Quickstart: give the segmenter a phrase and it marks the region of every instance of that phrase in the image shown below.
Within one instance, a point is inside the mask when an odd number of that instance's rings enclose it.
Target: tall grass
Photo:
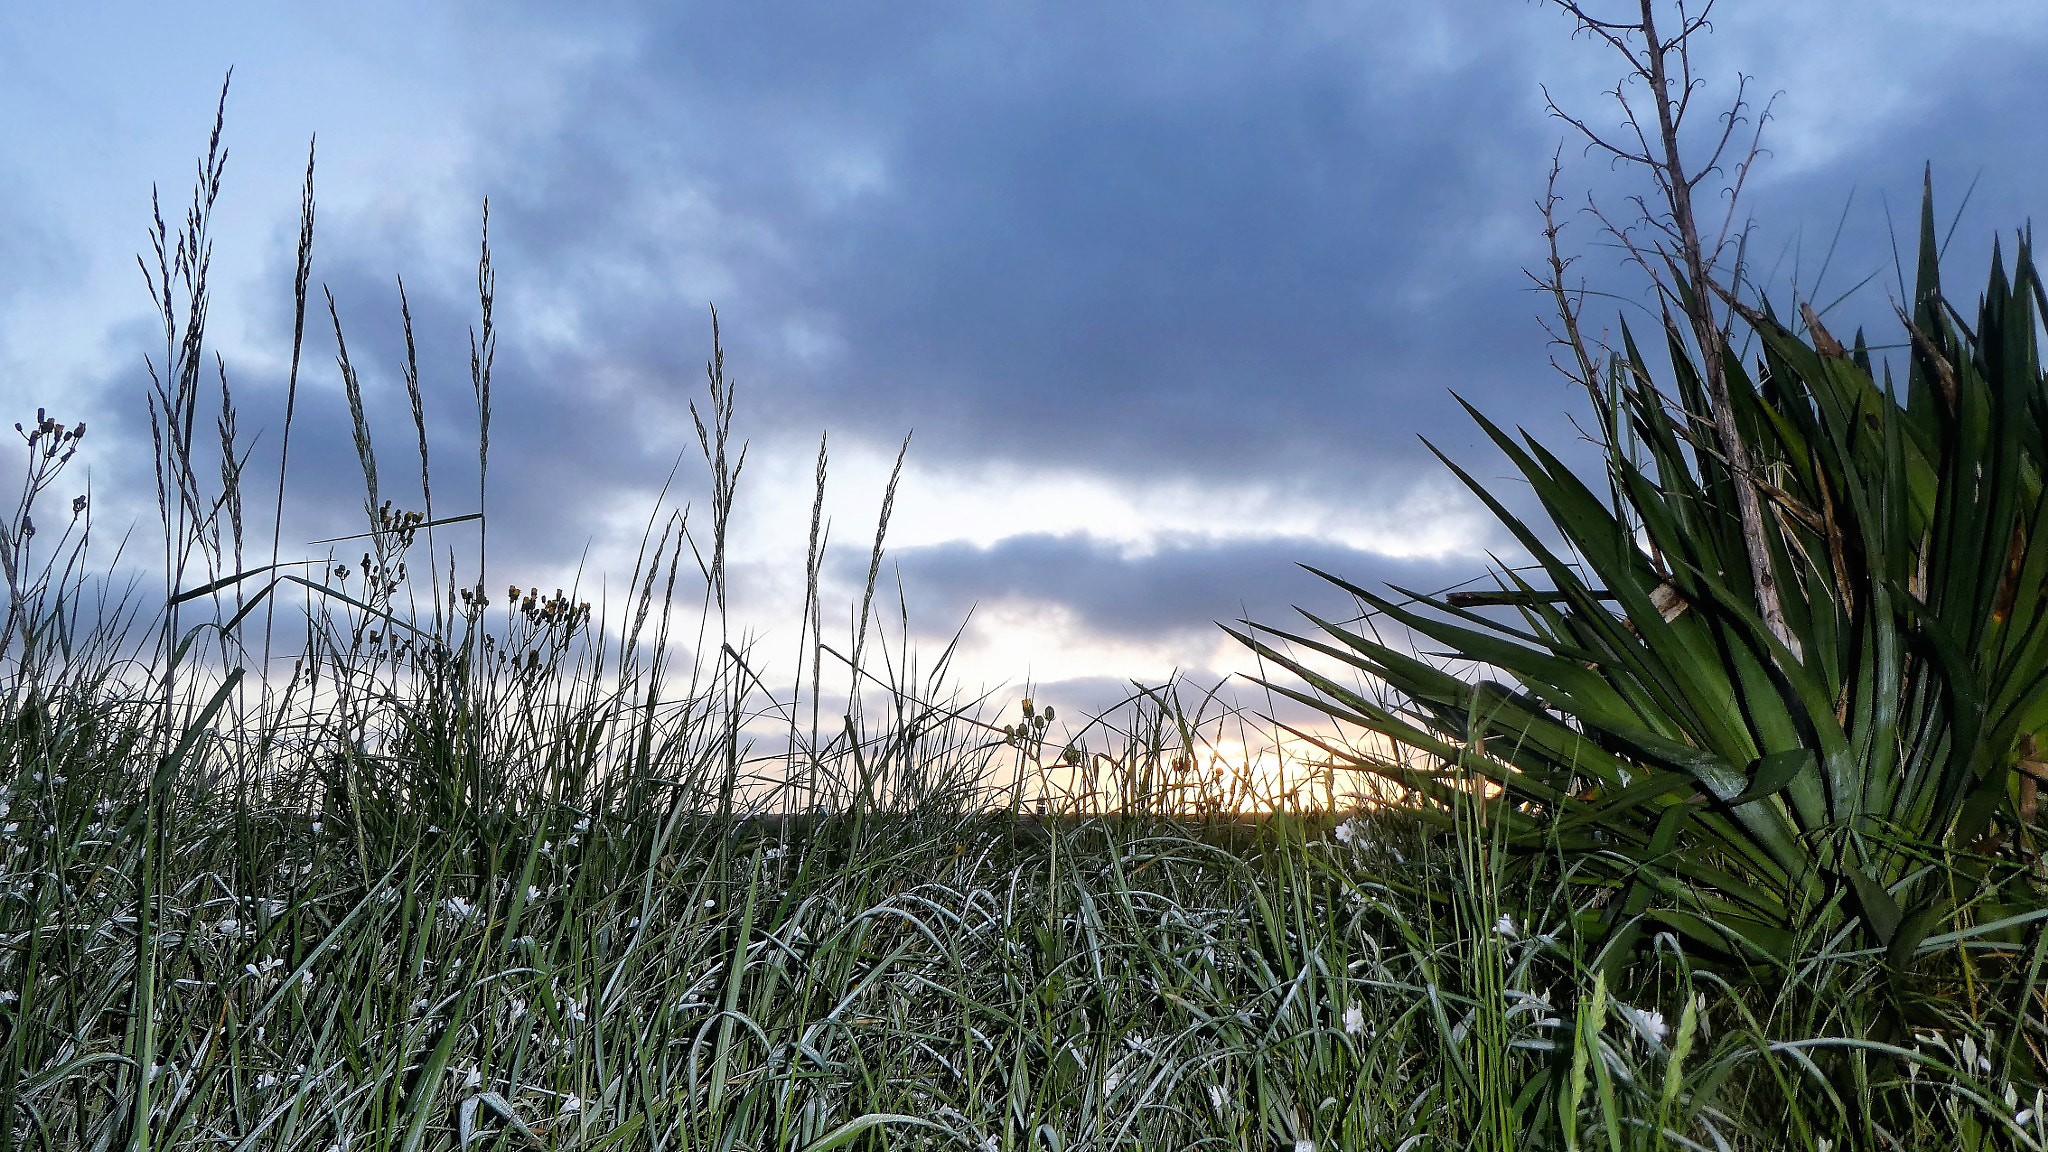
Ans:
[[[770,691],[765,656],[728,624],[726,539],[745,471],[716,333],[696,429],[713,487],[709,525],[656,515],[620,605],[513,587],[495,603],[478,549],[467,569],[437,559],[484,511],[484,493],[434,493],[409,310],[400,303],[423,507],[391,503],[337,307],[328,307],[366,489],[362,561],[280,562],[281,497],[267,562],[247,567],[243,491],[249,457],[221,361],[217,409],[206,376],[207,226],[224,165],[217,132],[181,228],[158,223],[153,283],[166,337],[153,395],[165,589],[153,611],[89,578],[89,503],[60,547],[38,552],[30,524],[85,434],[42,417],[31,433],[24,494],[0,537],[10,600],[0,715],[0,1149],[837,1148],[1770,1148],[2041,1147],[2045,1109],[2022,1074],[2041,1032],[2038,1003],[2015,1012],[2027,1030],[1994,1036],[1963,1011],[1913,1036],[1876,1039],[1860,989],[1884,977],[1874,958],[1821,951],[1766,994],[1694,968],[1670,939],[1617,978],[1580,953],[1571,885],[1533,889],[1502,866],[1503,800],[1455,788],[1446,831],[1395,807],[1336,813],[1304,792],[1260,820],[1234,817],[1258,783],[1216,765],[1213,699],[1186,706],[1172,686],[1143,688],[1124,710],[1067,726],[1039,707],[1006,727],[947,688],[948,653],[925,671],[871,619],[888,514],[878,526],[854,634],[827,641],[818,579],[829,534],[814,511],[795,690]],[[481,475],[488,475],[494,274],[484,245],[471,369]],[[310,287],[313,214],[310,165],[295,289],[294,384]],[[272,640],[301,633],[289,670],[264,676]]]

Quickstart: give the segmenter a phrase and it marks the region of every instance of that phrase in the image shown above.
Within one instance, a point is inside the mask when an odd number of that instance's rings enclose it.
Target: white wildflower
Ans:
[[[480,910],[475,904],[460,896],[451,896],[444,903],[444,908],[455,920],[464,921],[478,917]]]
[[[245,972],[249,977],[260,980],[266,978],[278,968],[283,967],[284,959],[271,957],[258,962],[245,965]]]
[[[315,821],[310,824],[310,831],[315,834],[321,833],[324,827],[323,822]]]
[[[1359,833],[1355,820],[1348,819],[1342,823],[1336,826],[1333,833],[1337,840],[1347,845],[1354,844]]]
[[[223,918],[216,923],[214,927],[216,932],[222,936],[233,937],[239,934],[241,926],[239,921],[234,918]]]
[[[1503,912],[1493,926],[1495,934],[1509,941],[1516,940],[1519,934],[1518,928],[1511,914]]]
[[[716,903],[715,899],[706,899],[702,907],[707,910],[713,909],[716,907]]]
[[[1365,1023],[1362,1008],[1355,1005],[1346,1008],[1343,1014],[1343,1029],[1347,1035],[1357,1036],[1363,1034],[1365,1030]]]
[[[1228,1098],[1226,1091],[1219,1085],[1211,1084],[1206,1086],[1206,1092],[1212,1107],[1220,1113],[1225,1110]]]
[[[1312,1139],[1297,1139],[1294,1143],[1294,1152],[1317,1152],[1317,1146]]]
[[[18,999],[18,993],[12,990],[0,990],[0,1004],[10,1004],[15,1003]]]
[[[1120,1071],[1111,1071],[1105,1075],[1103,1083],[1103,1091],[1106,1096],[1115,1093],[1125,1080],[1125,1074]]]
[[[450,1069],[451,1072],[460,1074],[462,1078],[461,1087],[466,1090],[478,1087],[483,1083],[483,1078],[479,1070],[472,1068],[465,1069]]]
[[[541,889],[536,886],[530,886],[527,890],[527,901],[537,901],[542,895]]]
[[[253,1085],[258,1091],[277,1086],[283,1081],[274,1073],[266,1072],[259,1075]]]
[[[1635,1008],[1628,1011],[1637,1032],[1647,1041],[1654,1044],[1660,1044],[1668,1034],[1668,1026],[1661,1012],[1654,1009],[1645,1009]]]
[[[568,1094],[561,1100],[560,1111],[564,1115],[570,1115],[580,1112],[583,1107],[583,1101],[576,1094]]]

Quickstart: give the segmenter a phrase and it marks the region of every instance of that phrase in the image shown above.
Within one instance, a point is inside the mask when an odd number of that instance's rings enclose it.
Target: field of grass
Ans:
[[[116,595],[94,572],[82,496],[56,545],[65,472],[85,432],[39,415],[20,504],[0,529],[9,599],[0,685],[0,1149],[941,1149],[1879,1149],[2048,1147],[2042,915],[1957,896],[1900,951],[1870,943],[1876,894],[1837,885],[1768,951],[1702,950],[1611,867],[1639,858],[1631,827],[1599,823],[1639,793],[1672,805],[1643,838],[1660,865],[1690,810],[1777,804],[1783,758],[1757,760],[1772,789],[1714,798],[1626,771],[1603,793],[1574,750],[1552,788],[1498,724],[1439,708],[1394,770],[1399,802],[1335,810],[1331,788],[1243,814],[1250,767],[1220,762],[1205,713],[1163,685],[1084,723],[1033,708],[1005,729],[881,637],[872,576],[848,637],[823,635],[815,532],[795,687],[770,691],[759,652],[728,630],[725,543],[743,471],[730,435],[734,397],[714,352],[698,430],[712,485],[708,525],[652,527],[623,607],[483,583],[426,561],[480,521],[486,491],[432,492],[416,365],[408,365],[423,492],[416,512],[385,501],[355,372],[340,354],[366,485],[364,560],[287,566],[249,530],[233,395],[207,385],[205,235],[220,174],[216,147],[182,226],[161,226],[153,282],[166,330],[152,400],[165,545],[162,590]],[[1373,649],[1382,677],[1327,692],[1368,727],[1424,714],[1425,671]],[[1949,845],[1892,887],[2022,871],[1997,892],[2033,891],[2026,829],[1970,866]],[[485,249],[471,373],[487,477],[493,281]],[[1733,841],[1698,849],[1695,890],[1747,897]],[[1567,730],[1540,700],[1513,716],[1522,740],[1565,730],[1613,757],[1589,721]],[[310,167],[297,296],[304,329],[313,216]],[[1695,589],[1687,628],[1717,607]],[[276,483],[289,473],[289,411]]]
[[[1236,822],[1141,815],[1035,819],[998,812],[971,783],[1011,748],[978,748],[973,735],[886,721],[864,739],[866,770],[919,783],[810,821],[753,821],[718,810],[718,726],[694,715],[674,727],[601,707],[543,726],[487,721],[448,696],[379,701],[374,727],[407,734],[375,753],[327,731],[271,732],[272,748],[253,761],[215,724],[165,731],[155,702],[127,701],[104,679],[65,684],[9,707],[4,920],[7,1042],[0,1077],[15,1146],[29,1148],[823,1148],[1355,1148],[1560,1147],[1592,1147],[1866,1147],[1878,1123],[1905,1147],[1934,1147],[1982,1131],[1998,1146],[2032,1146],[2044,1121],[2012,1038],[1963,1027],[1877,1042],[1874,957],[1816,955],[1775,988],[1734,988],[1666,946],[1610,987],[1573,953],[1570,906],[1502,882],[1478,803],[1455,836],[1429,832],[1397,812]],[[591,774],[590,749],[644,755],[628,773]],[[433,794],[411,782],[421,770],[458,784]]]

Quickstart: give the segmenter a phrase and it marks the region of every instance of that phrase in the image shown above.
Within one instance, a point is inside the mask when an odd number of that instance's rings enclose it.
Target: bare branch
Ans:
[[[1770,103],[1758,114],[1750,146],[1731,177],[1721,168],[1739,125],[1745,122],[1747,77],[1738,74],[1735,96],[1721,117],[1722,129],[1704,164],[1690,172],[1680,134],[1695,97],[1706,88],[1690,57],[1694,38],[1711,31],[1712,0],[1692,11],[1684,0],[1674,0],[1676,32],[1668,39],[1659,36],[1657,0],[1639,0],[1638,20],[1626,21],[1596,18],[1580,0],[1552,0],[1575,24],[1574,36],[1584,33],[1608,45],[1626,61],[1627,72],[1609,93],[1622,108],[1625,132],[1634,136],[1634,147],[1613,142],[1564,110],[1545,92],[1548,109],[1587,139],[1587,150],[1642,166],[1663,203],[1654,211],[1644,194],[1628,198],[1657,241],[1649,248],[1592,204],[1593,213],[1645,273],[1667,304],[1683,313],[1700,358],[1718,454],[1732,477],[1748,570],[1761,616],[1774,635],[1798,658],[1800,651],[1783,613],[1753,467],[1736,421],[1725,356],[1727,336],[1741,307],[1717,278],[1732,235],[1739,237],[1733,281],[1740,285],[1747,230],[1735,229],[1735,208],[1760,148],[1762,125],[1769,117]],[[1694,205],[1694,193],[1716,175],[1726,180],[1727,210],[1710,251],[1701,236]],[[1547,236],[1553,246],[1551,284],[1565,313],[1568,339],[1576,332],[1576,316],[1563,292],[1563,264],[1556,247],[1554,188],[1544,203]],[[1629,85],[1642,82],[1656,114],[1648,117],[1628,96]],[[1581,348],[1581,373],[1589,372],[1590,359]]]

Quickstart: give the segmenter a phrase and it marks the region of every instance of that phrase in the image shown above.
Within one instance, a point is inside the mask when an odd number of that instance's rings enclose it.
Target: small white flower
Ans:
[[[239,934],[241,925],[236,918],[223,918],[215,924],[215,931],[221,935],[231,937]]]
[[[454,918],[459,921],[464,921],[477,917],[480,911],[476,905],[464,898],[459,896],[448,897],[444,904],[446,911]]]
[[[1000,1143],[997,1137],[992,1135],[985,1138],[977,1147],[977,1152],[1000,1152]]]
[[[480,1086],[484,1080],[480,1071],[474,1068],[466,1069],[451,1069],[451,1071],[460,1073],[462,1080],[461,1087],[466,1090]]]
[[[310,824],[310,831],[315,834],[321,833],[324,827],[323,822],[315,821]]]
[[[703,903],[703,908],[707,910],[713,909],[716,907],[716,903],[715,899],[708,899]]]
[[[18,993],[12,990],[0,990],[0,1004],[8,1004],[15,1003],[18,999]]]
[[[1105,1095],[1115,1093],[1125,1080],[1125,1074],[1120,1071],[1112,1071],[1106,1074],[1103,1083],[1103,1090]]]
[[[1503,912],[1493,926],[1495,934],[1507,940],[1515,940],[1518,936],[1518,928],[1513,918],[1509,913]]]
[[[283,966],[284,962],[281,958],[272,957],[263,959],[259,962],[245,965],[245,972],[250,978],[261,979],[266,978],[278,968]]]
[[[425,1011],[430,1007],[430,1002],[428,998],[422,997],[415,1000],[411,1005],[411,1011],[415,1013],[420,1013]]]
[[[529,886],[527,893],[527,897],[528,901],[537,901],[542,895],[541,890],[536,886]]]
[[[1333,833],[1337,840],[1347,845],[1353,845],[1359,833],[1354,820],[1348,819],[1342,823],[1336,826]]]
[[[580,1097],[574,1094],[568,1094],[562,1100],[560,1106],[560,1114],[569,1115],[580,1112],[584,1106]]]
[[[526,1002],[522,999],[514,997],[509,1004],[509,1018],[515,1021],[526,1015],[527,1007]]]
[[[564,1006],[565,1018],[574,1023],[581,1023],[587,1019],[585,1011],[581,1003],[574,1001],[567,1001]]]
[[[588,831],[591,826],[591,819],[587,816],[577,821],[572,827],[574,831],[579,832]]]
[[[639,928],[642,922],[641,917],[635,916],[628,921],[626,928],[630,930]]]
[[[1297,1139],[1294,1144],[1294,1152],[1317,1152],[1317,1146],[1312,1139]]]
[[[1211,1084],[1206,1086],[1206,1093],[1213,1108],[1219,1112],[1224,1110],[1228,1099],[1225,1090],[1219,1085]]]
[[[1364,1015],[1361,1007],[1354,1005],[1346,1008],[1343,1014],[1343,1029],[1347,1035],[1357,1036],[1362,1034],[1365,1029]]]
[[[1653,1009],[1631,1009],[1631,1013],[1636,1030],[1650,1043],[1661,1043],[1668,1033],[1668,1026],[1660,1011]]]
[[[255,1082],[254,1087],[258,1090],[262,1090],[276,1086],[281,1083],[281,1079],[273,1073],[266,1072],[259,1075]]]

